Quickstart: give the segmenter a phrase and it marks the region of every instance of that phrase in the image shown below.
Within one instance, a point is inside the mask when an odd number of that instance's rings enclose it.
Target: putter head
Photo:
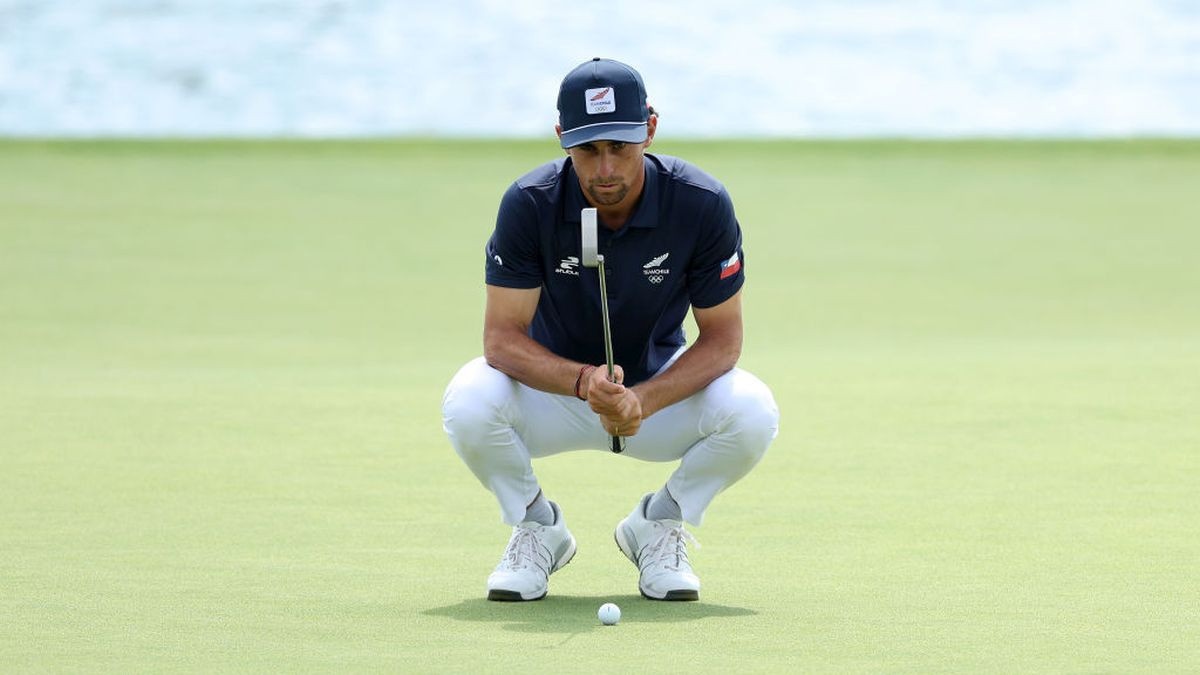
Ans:
[[[598,251],[597,212],[596,208],[582,208],[581,213],[581,262],[584,267],[593,268],[598,267],[599,261]]]

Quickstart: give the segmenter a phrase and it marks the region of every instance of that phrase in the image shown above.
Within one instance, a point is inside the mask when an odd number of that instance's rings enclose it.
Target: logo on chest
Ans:
[[[562,274],[574,276],[579,276],[578,268],[580,263],[578,256],[567,256],[562,259],[559,264],[553,271],[557,274]]]
[[[652,259],[643,266],[643,273],[648,282],[652,284],[661,284],[670,273],[670,269],[664,266],[670,254],[667,252]]]

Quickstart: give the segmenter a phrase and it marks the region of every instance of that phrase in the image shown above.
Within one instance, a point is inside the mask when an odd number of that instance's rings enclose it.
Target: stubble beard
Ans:
[[[616,190],[611,192],[602,192],[595,186],[602,181],[593,180],[589,182],[587,190],[592,199],[597,205],[610,206],[621,203],[625,198],[629,191],[629,185],[622,181],[619,185]]]

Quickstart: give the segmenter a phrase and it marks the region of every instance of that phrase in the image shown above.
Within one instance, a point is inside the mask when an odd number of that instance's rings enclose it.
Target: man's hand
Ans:
[[[581,394],[588,402],[592,410],[599,416],[603,427],[610,435],[623,436],[634,436],[640,428],[642,420],[642,407],[640,397],[632,390],[623,385],[623,370],[619,365],[614,367],[615,382],[610,382],[607,377],[607,366],[603,365],[590,370],[581,386]]]

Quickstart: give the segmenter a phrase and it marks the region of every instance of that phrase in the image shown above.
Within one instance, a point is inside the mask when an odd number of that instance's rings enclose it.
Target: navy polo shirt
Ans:
[[[728,193],[719,181],[687,162],[674,157],[645,154],[645,189],[632,215],[618,231],[599,225],[598,252],[604,256],[614,359],[625,371],[625,383],[631,386],[652,377],[685,342],[682,324],[690,304],[698,308],[713,307],[735,295],[745,280],[740,228]],[[598,269],[581,266],[580,210],[588,206],[569,158],[563,158],[535,169],[516,181],[502,197],[495,230],[486,246],[486,284],[504,287],[543,289],[528,333],[536,341],[563,358],[599,365],[605,361]]]

